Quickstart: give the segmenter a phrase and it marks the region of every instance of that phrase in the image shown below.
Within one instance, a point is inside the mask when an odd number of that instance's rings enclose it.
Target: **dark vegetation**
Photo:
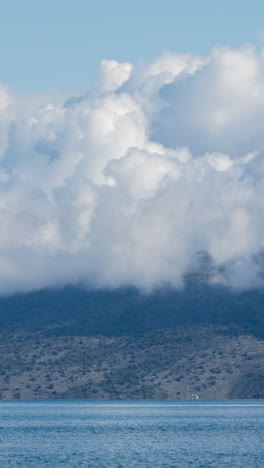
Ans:
[[[196,276],[188,277],[185,288],[178,292],[170,290],[144,295],[132,289],[113,291],[92,291],[70,287],[0,298],[0,398],[11,398],[198,398],[264,398],[264,331],[263,316],[264,292],[260,290],[237,293],[221,287],[210,287]]]
[[[45,333],[60,335],[82,335],[93,336],[97,335],[114,336],[142,333],[157,329],[176,327],[180,325],[203,324],[226,325],[230,327],[230,331],[238,326],[248,332],[260,337],[264,337],[264,290],[247,291],[238,293],[226,288],[209,286],[204,282],[191,278],[184,289],[177,291],[168,289],[145,295],[133,289],[124,289],[112,291],[92,291],[80,288],[68,287],[60,289],[52,289],[0,298],[0,330],[39,331],[45,329]]]

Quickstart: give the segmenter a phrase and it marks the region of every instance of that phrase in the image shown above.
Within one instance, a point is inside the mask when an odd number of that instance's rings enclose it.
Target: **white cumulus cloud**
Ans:
[[[148,291],[166,285],[181,287],[188,272],[202,268],[202,259],[207,258],[210,265],[210,282],[225,284],[235,288],[260,287],[263,283],[264,212],[264,56],[249,45],[238,49],[216,47],[208,58],[168,52],[151,62],[142,62],[137,65],[104,60],[100,66],[97,83],[85,95],[63,98],[55,94],[16,96],[5,86],[0,86],[0,294],[67,284],[86,284],[93,287],[134,286]]]

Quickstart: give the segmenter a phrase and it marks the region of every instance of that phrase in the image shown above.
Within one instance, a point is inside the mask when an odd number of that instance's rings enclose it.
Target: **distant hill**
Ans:
[[[206,282],[191,278],[184,289],[177,291],[169,289],[160,291],[145,295],[134,289],[122,289],[110,291],[100,290],[90,290],[74,287],[66,287],[59,289],[52,289],[0,298],[0,331],[44,331],[49,334],[62,335],[84,335],[91,336],[100,334],[108,336],[113,335],[142,333],[151,330],[194,324],[219,324],[239,327],[259,336],[264,336],[264,290],[254,290],[242,292],[235,292],[227,288],[216,286],[208,286]]]
[[[169,289],[145,295],[133,289],[124,289],[113,291],[93,291],[81,288],[68,287],[15,295],[0,298],[0,397],[5,398],[202,398],[264,398],[264,322],[263,317],[264,291],[259,290],[237,293],[223,287],[211,287],[200,276],[187,277],[185,289],[174,291]]]

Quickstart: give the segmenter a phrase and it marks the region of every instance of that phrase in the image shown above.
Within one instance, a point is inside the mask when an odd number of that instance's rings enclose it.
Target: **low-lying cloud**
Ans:
[[[59,95],[27,96],[14,95],[3,85],[0,90],[0,294],[30,290],[58,285],[82,283],[94,287],[109,287],[132,286],[148,290],[166,285],[181,287],[186,273],[200,268],[205,256],[210,265],[210,281],[226,284],[235,288],[260,287],[263,283],[264,198],[264,56],[249,46],[238,49],[216,47],[208,58],[167,52],[151,63],[142,63],[135,67],[130,64],[104,60],[100,67],[97,84],[83,96],[63,98]]]

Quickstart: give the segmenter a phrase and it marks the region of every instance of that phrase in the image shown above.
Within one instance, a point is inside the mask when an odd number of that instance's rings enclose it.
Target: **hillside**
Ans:
[[[144,333],[151,330],[177,327],[181,325],[206,324],[233,326],[238,326],[248,332],[264,338],[264,290],[252,290],[239,293],[223,287],[209,287],[202,277],[187,278],[186,287],[179,291],[165,289],[146,295],[134,289],[102,290],[91,290],[75,287],[68,287],[38,291],[25,294],[18,294],[0,298],[0,331],[5,332],[40,332],[52,335],[70,335],[77,336],[82,335],[93,336],[97,335],[114,336]]]
[[[181,291],[157,292],[147,296],[133,290],[105,291],[91,291],[75,288],[68,288],[44,291],[0,298],[0,395],[2,399],[21,398],[97,398],[101,399],[130,398],[192,399],[198,397],[204,399],[247,398],[264,398],[264,354],[263,315],[264,293],[260,291],[236,293],[223,288],[212,288],[202,282],[192,281]]]
[[[234,330],[231,337],[228,329],[223,327],[194,326],[175,329],[166,329],[135,336],[105,337],[70,336],[62,337],[37,335],[14,334],[3,337],[0,348],[0,398],[97,398],[102,399],[123,398],[193,399],[198,395],[201,399],[248,398],[264,398],[264,342],[250,335],[240,334]]]

